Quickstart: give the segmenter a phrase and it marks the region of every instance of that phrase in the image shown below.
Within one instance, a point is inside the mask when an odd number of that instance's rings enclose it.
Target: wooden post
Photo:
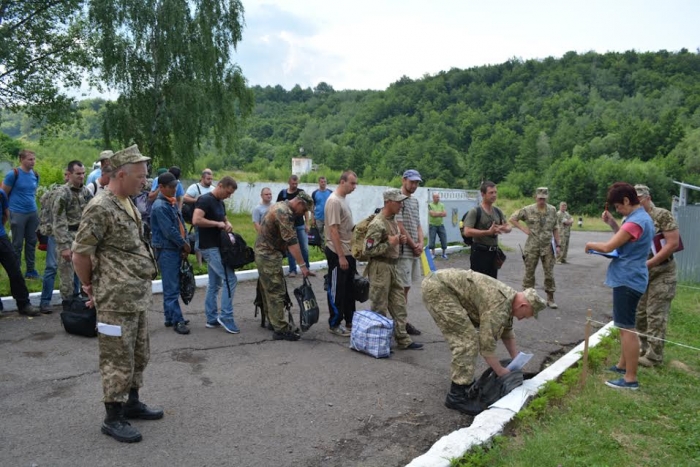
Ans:
[[[587,319],[585,329],[585,338],[584,343],[583,358],[582,371],[580,381],[580,386],[583,390],[586,381],[588,369],[588,356],[589,340],[591,324],[592,314],[592,310],[588,308],[587,313]]]

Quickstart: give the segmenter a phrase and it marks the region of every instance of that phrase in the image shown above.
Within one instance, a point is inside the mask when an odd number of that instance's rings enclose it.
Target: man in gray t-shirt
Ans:
[[[269,209],[271,205],[272,193],[270,188],[266,187],[261,190],[261,204],[254,208],[252,215],[252,219],[257,233],[261,232],[260,231],[260,226],[263,218]]]

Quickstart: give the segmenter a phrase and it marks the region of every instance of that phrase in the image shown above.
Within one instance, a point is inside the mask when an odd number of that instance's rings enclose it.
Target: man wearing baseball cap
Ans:
[[[399,278],[400,273],[397,264],[400,253],[400,247],[406,245],[407,237],[401,233],[396,222],[395,217],[408,197],[397,189],[389,189],[383,193],[384,205],[382,211],[378,213],[368,226],[365,238],[364,253],[370,258],[366,268],[366,273],[370,283],[369,297],[371,302],[371,310],[386,316],[388,311],[394,321],[394,335],[399,349],[417,350],[422,348],[424,344],[413,342],[406,329],[407,311],[404,290]]]
[[[150,408],[139,400],[139,390],[143,383],[143,374],[149,359],[148,313],[152,306],[152,281],[157,275],[156,262],[150,246],[143,234],[141,216],[130,198],[139,192],[147,176],[147,159],[135,145],[113,154],[110,161],[114,169],[107,189],[86,206],[72,247],[74,267],[91,304],[96,307],[98,323],[103,323],[111,327],[98,329],[99,363],[103,389],[103,399],[107,413],[101,428],[102,432],[121,442],[139,442],[142,438],[142,434],[125,419],[130,418],[154,420],[163,418],[163,410]]]
[[[481,412],[479,404],[472,398],[476,358],[479,353],[499,377],[510,371],[503,367],[495,354],[497,339],[501,339],[512,359],[518,354],[513,326],[513,317],[519,320],[534,317],[547,305],[532,287],[519,292],[494,278],[474,271],[450,268],[435,271],[422,281],[422,295],[424,304],[440,329],[452,352],[451,375],[451,387],[445,402],[446,407],[471,415]]]

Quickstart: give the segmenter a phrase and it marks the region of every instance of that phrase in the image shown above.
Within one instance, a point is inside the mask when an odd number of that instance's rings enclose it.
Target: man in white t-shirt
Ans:
[[[329,331],[334,334],[345,337],[349,336],[356,304],[353,289],[353,283],[356,271],[356,261],[351,252],[352,231],[354,224],[352,214],[345,197],[354,191],[357,186],[357,175],[352,171],[344,171],[340,178],[338,187],[327,199],[324,210],[325,225],[327,229],[327,234],[325,251],[328,265],[328,303],[330,315],[329,320]],[[345,327],[340,323],[345,320]]]
[[[183,206],[187,204],[187,208],[183,207],[183,217],[189,208],[193,213],[196,200],[202,195],[211,192],[213,188],[213,173],[210,168],[206,168],[202,171],[200,181],[189,186],[184,195],[183,200]],[[202,256],[199,247],[199,228],[195,226],[194,228],[195,236],[195,255],[200,266],[202,263]],[[191,216],[185,216],[187,220],[191,220]]]

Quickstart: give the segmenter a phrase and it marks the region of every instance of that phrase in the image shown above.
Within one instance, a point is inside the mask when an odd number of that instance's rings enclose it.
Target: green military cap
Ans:
[[[542,198],[547,199],[549,195],[548,192],[548,188],[546,187],[538,187],[536,190],[536,198]]]
[[[538,313],[546,307],[546,303],[544,299],[538,295],[537,291],[533,288],[528,288],[523,291],[525,297],[530,304],[533,310],[533,316],[538,319]]]
[[[650,191],[649,187],[645,185],[638,184],[634,186],[638,197],[643,197],[641,196],[649,197],[650,195]]]
[[[110,159],[113,155],[114,154],[113,151],[109,150],[105,150],[100,153],[98,160],[100,162],[106,159]]]
[[[137,145],[133,145],[129,147],[115,153],[110,159],[111,164],[116,168],[120,167],[127,164],[131,164],[149,161],[151,158],[146,157],[141,154]]]
[[[300,200],[304,201],[308,208],[309,208],[313,205],[313,201],[310,195],[308,194],[304,191],[300,191],[296,198],[300,199]]]
[[[390,189],[383,192],[383,197],[384,201],[392,201],[401,202],[408,198],[408,197],[403,194],[400,189]]]

